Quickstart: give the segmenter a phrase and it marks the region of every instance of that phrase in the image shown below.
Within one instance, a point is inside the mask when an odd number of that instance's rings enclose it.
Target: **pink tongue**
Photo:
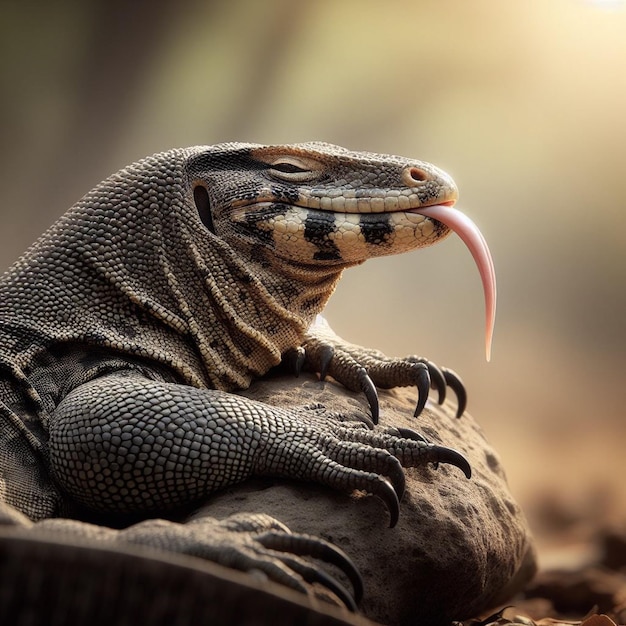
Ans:
[[[482,282],[485,300],[486,318],[486,340],[485,345],[487,362],[491,356],[491,350],[496,310],[496,281],[493,261],[487,243],[476,225],[465,215],[456,209],[445,205],[434,205],[411,211],[437,220],[446,225],[460,237],[469,249],[477,265]]]

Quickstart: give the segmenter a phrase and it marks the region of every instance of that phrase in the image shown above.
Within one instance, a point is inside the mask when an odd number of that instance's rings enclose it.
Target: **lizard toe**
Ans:
[[[401,437],[418,441],[421,441],[427,444],[431,444],[431,441],[423,435],[412,429],[400,427],[397,429]],[[435,471],[439,466],[439,462],[435,460],[432,464]]]
[[[390,516],[389,527],[394,527],[399,519],[400,507],[398,493],[396,489],[388,479],[376,473],[352,468],[346,468],[337,463],[330,461],[326,468],[330,472],[327,479],[329,486],[350,491],[362,491],[377,496],[385,504]]]
[[[371,419],[374,425],[377,425],[379,421],[379,402],[378,393],[375,385],[367,371],[364,367],[360,367],[357,375],[361,390],[365,395],[369,405],[371,414]]]
[[[313,481],[343,492],[362,491],[376,496],[382,500],[390,514],[390,527],[395,526],[399,518],[399,499],[405,490],[405,478],[399,462],[384,449],[369,449],[365,446],[347,442],[335,441],[331,446],[325,445],[315,450],[296,451],[296,458],[292,460],[297,466],[297,478]],[[302,453],[308,456],[308,462],[305,467],[301,462],[303,458]],[[345,429],[360,432],[371,432],[358,429]],[[388,479],[384,474],[390,474]]]
[[[322,382],[326,379],[331,362],[332,362],[335,350],[333,346],[328,344],[324,344],[319,347],[319,363],[318,367],[320,379]]]
[[[371,481],[371,475],[385,478],[391,485],[398,501],[403,497],[406,485],[406,480],[402,466],[399,460],[386,449],[371,447],[367,447],[349,440],[351,435],[343,433],[347,440],[339,441],[333,441],[326,451],[329,459],[344,466],[350,470],[360,470],[367,475],[366,481]],[[367,482],[352,488],[368,490]],[[381,489],[386,492],[386,485]],[[387,500],[386,496],[382,499]]]
[[[161,520],[147,520],[121,531],[112,531],[104,537],[109,540],[140,544],[190,555],[212,561],[248,573],[259,573],[268,580],[307,594],[314,593],[312,585],[317,583],[322,585],[336,596],[347,608],[354,611],[363,594],[363,582],[360,573],[351,559],[340,549],[324,539],[308,535],[294,534],[281,522],[265,514],[240,513],[232,515],[222,520],[217,520],[201,513],[184,524]],[[301,557],[311,557],[335,566],[346,576],[353,588],[352,594],[339,582],[320,567],[314,566]]]
[[[424,437],[412,429],[396,428],[397,432],[402,435],[408,435],[399,437],[386,432],[354,431],[350,437],[352,441],[357,441],[368,444],[374,448],[386,450],[399,460],[400,464],[404,467],[416,467],[431,463],[437,465],[441,463],[449,464],[458,467],[469,480],[471,476],[471,466],[465,456],[456,450],[425,441]]]
[[[259,536],[256,540],[266,548],[301,556],[309,556],[329,563],[337,567],[349,580],[353,589],[353,595],[348,594],[343,586],[338,583],[319,568],[314,568],[312,573],[295,562],[289,566],[300,573],[307,582],[321,582],[342,599],[346,605],[359,603],[363,595],[363,579],[357,567],[344,551],[329,542],[317,537],[299,534],[288,534],[272,531]]]
[[[445,402],[447,391],[447,384],[441,368],[431,361],[422,357],[410,356],[405,359],[409,362],[420,363],[426,364],[430,376],[431,388],[437,391],[438,396],[437,398],[437,402],[440,406]]]
[[[320,568],[313,567],[294,558],[286,557],[282,557],[282,561],[301,576],[309,585],[320,584],[330,591],[352,612],[357,612],[357,601],[343,585],[333,577]]]

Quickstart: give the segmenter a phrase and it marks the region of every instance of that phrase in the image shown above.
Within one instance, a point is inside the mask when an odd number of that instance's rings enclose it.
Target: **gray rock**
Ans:
[[[320,536],[338,545],[353,559],[364,577],[365,595],[360,608],[366,617],[385,624],[442,624],[472,617],[499,604],[520,589],[535,573],[535,560],[531,537],[524,516],[509,492],[500,460],[472,417],[466,414],[460,419],[455,418],[453,404],[442,407],[429,403],[419,420],[412,417],[416,391],[381,391],[381,425],[406,426],[418,430],[431,440],[464,452],[471,464],[474,476],[468,481],[456,467],[442,465],[436,471],[432,466],[406,469],[407,489],[401,505],[400,521],[394,529],[388,528],[389,518],[383,503],[375,497],[343,494],[320,486],[280,480],[257,479],[216,494],[203,510],[208,514],[220,519],[237,511],[264,512],[284,522],[292,531]],[[279,378],[256,383],[242,395],[278,406],[320,402],[330,410],[348,413],[367,412],[365,399],[331,382],[321,383],[312,377],[304,376],[299,379]]]

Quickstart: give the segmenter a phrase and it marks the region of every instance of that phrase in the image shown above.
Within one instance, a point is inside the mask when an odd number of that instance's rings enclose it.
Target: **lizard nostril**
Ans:
[[[428,173],[424,170],[414,166],[405,168],[403,174],[404,182],[409,186],[415,186],[416,184],[425,182],[430,179]]]

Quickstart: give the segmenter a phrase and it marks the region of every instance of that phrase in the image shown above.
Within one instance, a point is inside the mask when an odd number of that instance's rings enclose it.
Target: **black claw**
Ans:
[[[471,467],[467,459],[459,452],[453,449],[436,445],[432,445],[431,449],[432,461],[439,463],[445,463],[453,465],[457,467],[463,471],[467,479],[471,479],[472,472]]]
[[[431,388],[436,390],[438,394],[438,404],[444,404],[447,392],[447,386],[443,372],[436,364],[422,357],[412,356],[407,358],[408,361],[414,363],[420,363],[425,364],[428,368],[431,380]]]
[[[460,418],[465,411],[467,404],[467,393],[464,384],[458,375],[453,371],[446,368],[442,368],[442,371],[447,384],[455,393],[457,398],[457,408],[456,417]]]
[[[296,354],[294,360],[294,368],[296,377],[298,377],[301,373],[306,360],[306,353],[304,348],[300,346],[296,350]]]
[[[364,424],[369,430],[374,430],[375,424],[369,417],[363,414],[359,414],[358,416],[358,420]]]
[[[379,417],[379,403],[378,394],[375,386],[366,369],[362,367],[358,369],[358,379],[362,392],[364,393],[369,404],[373,423],[378,425]]]
[[[401,427],[397,427],[396,429],[401,437],[417,441],[420,441],[427,444],[431,443],[427,438],[420,433],[412,429]]]
[[[344,551],[329,542],[319,538],[305,535],[289,534],[271,531],[257,537],[257,541],[266,548],[283,552],[287,552],[299,556],[310,556],[334,565],[344,573],[351,582],[353,589],[354,601],[347,591],[333,579],[327,575],[323,575],[332,581],[330,585],[320,580],[341,598],[350,609],[350,603],[356,610],[356,605],[363,597],[363,581],[360,573],[353,561]],[[344,594],[338,593],[335,586],[342,590]]]
[[[405,491],[406,483],[406,478],[401,464],[397,458],[393,456],[389,457],[391,465],[389,469],[390,470],[388,476],[396,493],[398,500],[401,500]]]
[[[283,354],[282,361],[286,365],[288,369],[296,378],[299,377],[306,359],[305,349],[301,346],[296,348],[290,349]]]
[[[307,583],[319,583],[323,585],[338,597],[350,612],[356,613],[358,609],[357,604],[359,600],[353,597],[346,588],[331,576],[322,570],[317,568],[310,568],[300,573]]]
[[[327,375],[329,367],[334,355],[334,349],[331,345],[325,344],[320,349],[320,368],[319,372],[320,380],[324,381]]]
[[[295,358],[294,367],[296,377],[299,377],[302,371],[304,364],[306,360],[306,353],[304,348],[300,346],[296,350],[296,354]]]
[[[389,527],[392,528],[396,525],[399,519],[400,508],[398,496],[394,488],[388,480],[382,478],[376,485],[374,493],[376,495],[385,503],[390,515],[390,522]]]
[[[418,402],[414,413],[414,417],[418,417],[423,410],[426,404],[431,384],[431,380],[428,367],[425,363],[416,363],[415,366],[419,369],[417,377]]]
[[[431,380],[431,387],[437,390],[438,394],[438,404],[441,405],[445,402],[447,387],[444,375],[441,369],[435,364],[429,361],[425,361],[428,367]]]

